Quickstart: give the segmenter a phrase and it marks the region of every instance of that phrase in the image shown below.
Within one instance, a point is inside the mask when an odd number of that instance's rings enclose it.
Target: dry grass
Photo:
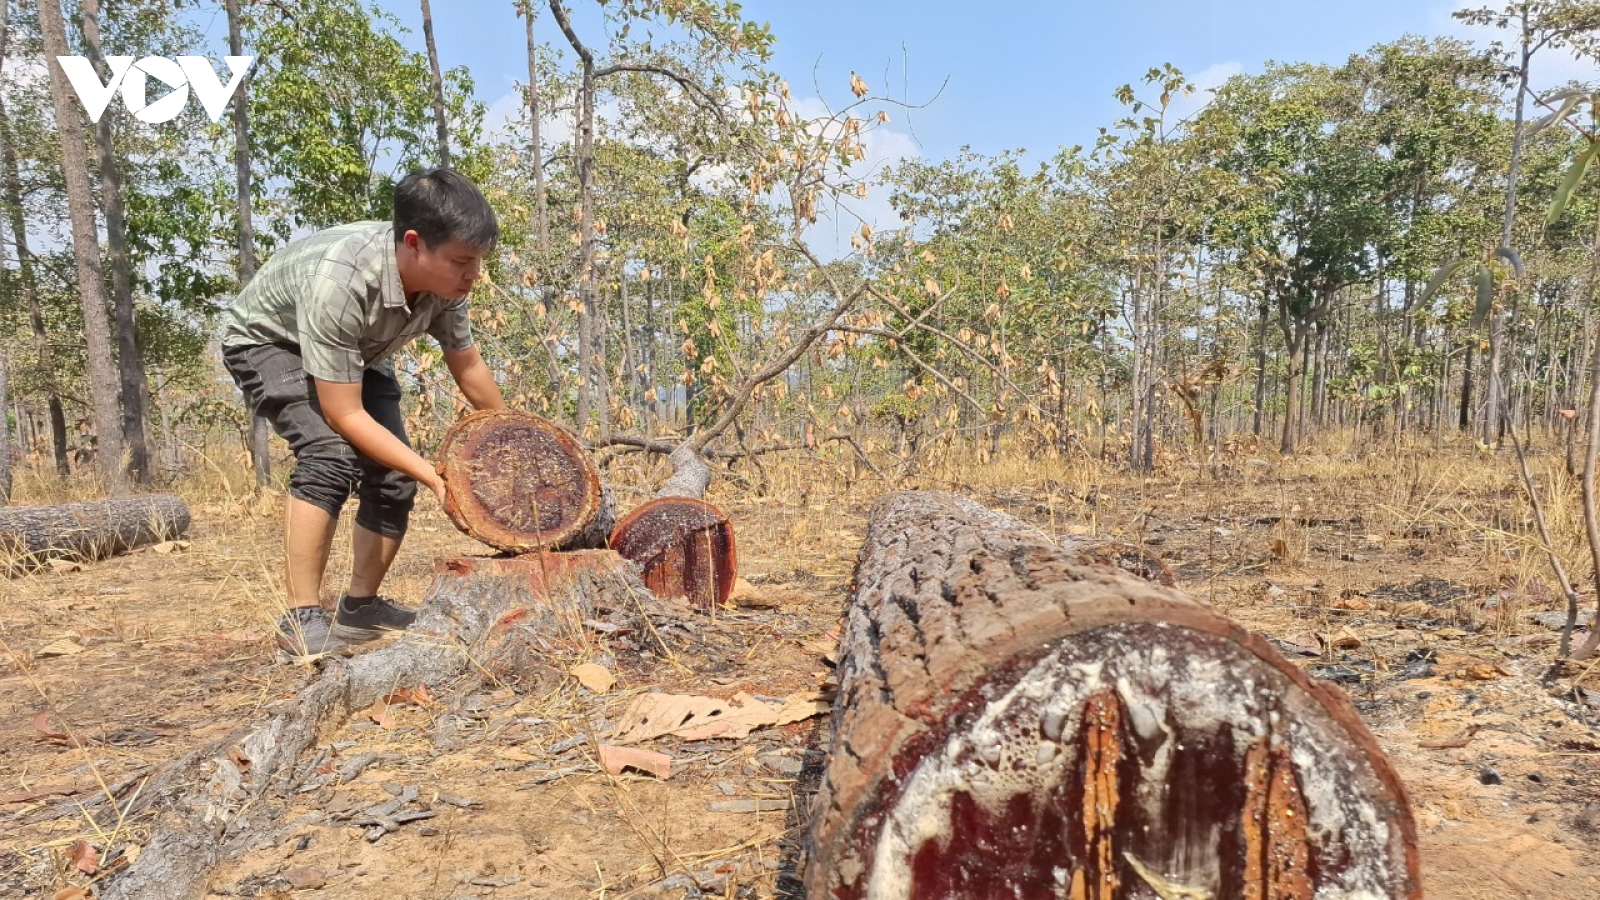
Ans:
[[[1524,613],[1561,608],[1512,460],[1431,438],[1364,448],[1337,434],[1293,459],[1268,454],[1223,459],[1215,474],[1206,459],[1166,458],[1154,474],[1140,478],[1092,459],[1057,457],[1010,445],[980,466],[976,448],[940,447],[903,486],[962,491],[1064,537],[1110,537],[1141,545],[1174,563],[1182,587],[1271,637],[1304,645],[1349,630],[1360,646],[1306,660],[1310,666],[1369,673],[1348,689],[1376,712],[1375,726],[1414,784],[1435,846],[1447,851],[1459,826],[1531,834],[1523,799],[1480,799],[1454,777],[1479,765],[1474,748],[1452,769],[1417,751],[1415,740],[1457,728],[1460,713],[1439,703],[1467,692],[1496,697],[1498,681],[1476,681],[1471,666],[1543,667],[1553,649]],[[471,678],[440,688],[435,702],[398,708],[391,729],[357,721],[330,738],[343,758],[370,752],[386,760],[382,773],[333,791],[363,803],[382,800],[384,782],[414,783],[483,800],[484,810],[445,810],[431,836],[407,829],[372,847],[335,823],[303,826],[317,848],[297,857],[339,876],[327,890],[348,897],[447,896],[468,868],[491,880],[514,870],[529,897],[652,896],[644,887],[668,877],[717,872],[719,894],[771,898],[777,890],[773,864],[796,825],[781,814],[707,814],[707,799],[789,796],[796,781],[763,769],[758,754],[802,751],[819,740],[816,722],[765,733],[732,747],[672,747],[684,770],[668,782],[594,774],[594,746],[634,692],[659,689],[727,696],[740,690],[775,696],[815,686],[824,671],[819,650],[837,619],[869,505],[887,487],[840,444],[739,464],[709,496],[737,525],[741,573],[781,607],[720,611],[711,629],[728,639],[714,660],[689,652],[649,669],[621,668],[614,693],[596,698],[569,680],[536,693]],[[0,746],[10,747],[1,794],[83,779],[104,790],[252,716],[295,691],[308,674],[268,663],[267,628],[282,610],[281,493],[250,490],[242,454],[216,453],[170,489],[188,501],[197,521],[192,546],[175,554],[136,553],[69,572],[40,569],[2,583],[9,599],[0,612],[5,671],[0,674]],[[0,890],[44,894],[84,880],[65,860],[66,849],[81,838],[104,848],[144,841],[149,822],[119,820],[107,829],[79,816],[31,825],[0,823]],[[1555,542],[1581,591],[1592,583],[1577,491],[1557,453],[1546,447],[1531,459]],[[425,497],[387,590],[414,603],[429,584],[432,557],[480,552]],[[1515,722],[1542,720],[1531,681],[1506,679],[1505,698],[1472,721],[1509,721],[1492,747],[1504,775],[1516,766]],[[625,454],[606,470],[623,510],[644,499],[668,471],[660,458]],[[249,855],[220,876],[236,895],[267,896],[286,857],[279,849]],[[65,502],[99,496],[95,484],[24,470],[17,479],[19,503]],[[1396,682],[1394,672],[1418,647],[1440,653],[1439,675],[1425,681]],[[1434,872],[1430,895],[1473,898],[1484,873]],[[580,627],[553,666],[607,658],[606,645]],[[84,740],[86,748],[42,744],[29,722],[37,710]],[[349,568],[348,528],[339,531],[330,562],[330,597]],[[139,723],[170,722],[154,742],[126,745],[113,738]],[[70,658],[39,656],[39,648],[70,633],[86,650]],[[463,698],[486,697],[483,718],[462,715]],[[529,790],[517,790],[538,773],[577,768]],[[1430,578],[1451,588],[1437,596],[1418,593]],[[875,454],[879,469],[895,472],[898,460]],[[545,750],[577,740],[568,758]]]

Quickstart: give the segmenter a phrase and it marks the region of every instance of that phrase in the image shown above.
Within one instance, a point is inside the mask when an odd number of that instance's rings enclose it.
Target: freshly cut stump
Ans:
[[[612,534],[608,545],[620,555],[640,567],[644,583],[659,597],[686,597],[694,604],[706,608],[726,602],[733,588],[737,569],[734,530],[729,518],[716,507],[701,500],[684,497],[660,497],[637,508],[620,520]]]
[[[599,472],[575,438],[555,423],[531,413],[511,410],[488,410],[471,413],[448,428],[439,451],[438,469],[449,486],[446,512],[459,529],[473,537],[500,550],[516,553],[572,546],[595,521],[603,503]]]
[[[1031,526],[953,495],[921,492],[888,495],[873,510],[843,637],[831,751],[809,834],[805,884],[813,900],[980,898],[1099,900],[1390,900],[1421,897],[1415,830],[1404,790],[1360,719],[1338,689],[1309,679],[1262,641],[1184,594],[1104,565],[1085,565],[1078,548],[1058,546]]]
[[[169,495],[148,495],[39,507],[0,507],[0,573],[9,568],[28,570],[50,559],[98,560],[143,545],[181,537],[191,526],[190,512],[182,499]]]

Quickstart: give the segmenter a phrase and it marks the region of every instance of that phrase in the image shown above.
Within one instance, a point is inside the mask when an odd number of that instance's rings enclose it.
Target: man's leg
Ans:
[[[403,541],[417,489],[414,480],[362,456],[358,506],[352,536],[353,563],[349,586],[336,611],[334,633],[345,640],[366,640],[409,627],[416,612],[379,596],[382,584]],[[363,379],[363,406],[372,418],[409,446],[400,407],[401,390],[392,373],[384,367],[367,369]]]
[[[323,509],[298,497],[290,496],[287,501],[285,523],[285,578],[287,605],[290,609],[320,606],[320,589],[327,567],[331,546],[338,520]],[[360,543],[356,544],[357,559],[360,560]]]

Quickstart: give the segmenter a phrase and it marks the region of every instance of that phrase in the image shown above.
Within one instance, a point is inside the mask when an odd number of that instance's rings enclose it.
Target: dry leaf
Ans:
[[[529,753],[515,748],[505,747],[495,749],[495,755],[503,759],[519,762],[534,762],[540,758]]]
[[[746,737],[755,728],[788,724],[828,711],[832,706],[811,694],[794,694],[781,701],[761,701],[741,692],[729,702],[702,696],[651,693],[638,696],[620,718],[613,732],[614,738],[623,743],[632,743],[670,734],[688,740]]]
[[[364,715],[384,730],[391,730],[394,726],[394,716],[391,705],[381,698],[364,711]]]
[[[40,739],[48,743],[66,747],[81,747],[85,746],[80,740],[63,730],[59,730],[50,724],[48,712],[39,712],[32,719],[32,725],[41,735]]]
[[[569,673],[587,689],[597,694],[605,694],[615,683],[615,676],[605,667],[591,663],[584,663],[572,668]]]
[[[69,560],[55,559],[51,559],[48,564],[52,570],[58,574],[63,574],[82,571],[84,567],[81,563]]]
[[[74,886],[60,889],[52,895],[52,900],[86,900],[89,896],[87,889],[81,886]]]
[[[77,840],[70,846],[68,853],[68,859],[79,871],[87,875],[95,875],[100,869],[100,856],[98,850],[91,844],[83,840]]]
[[[169,554],[175,552],[180,552],[189,549],[191,542],[186,540],[175,540],[171,541],[164,541],[153,545],[150,549],[154,552],[162,554]]]
[[[36,656],[41,658],[71,656],[85,652],[86,648],[69,638],[61,638],[48,644],[36,651]]]
[[[1453,737],[1437,741],[1429,741],[1419,742],[1419,746],[1426,749],[1453,749],[1465,747],[1470,743],[1475,735],[1483,726],[1475,723]]]
[[[613,775],[622,775],[625,768],[633,768],[664,780],[669,778],[671,773],[671,758],[663,753],[636,748],[608,745],[600,745],[598,749],[601,763],[607,772]]]

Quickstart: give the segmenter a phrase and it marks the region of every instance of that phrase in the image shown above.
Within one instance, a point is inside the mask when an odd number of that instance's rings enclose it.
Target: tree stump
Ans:
[[[505,409],[477,411],[452,424],[442,440],[437,468],[448,484],[446,513],[461,531],[502,551],[521,553],[554,548],[603,547],[615,515],[594,464],[575,438],[555,423],[530,413]]]
[[[618,523],[608,543],[622,557],[639,566],[644,583],[660,598],[683,596],[695,605],[706,609],[726,601],[732,592],[737,572],[735,537],[731,521],[721,510],[702,500],[677,496],[659,497],[633,510]]]
[[[1287,664],[1269,645],[1184,594],[1104,565],[1085,565],[1078,549],[1060,547],[1029,525],[952,495],[919,492],[890,495],[873,510],[842,642],[831,753],[808,837],[805,884],[813,900],[972,898],[1069,898],[1073,900],[1397,900],[1421,897],[1415,831],[1404,789],[1344,695]]]
[[[0,508],[0,570],[11,568],[26,570],[51,559],[96,560],[142,546],[183,536],[191,526],[190,514],[183,500],[171,495],[149,495],[49,506]]]

